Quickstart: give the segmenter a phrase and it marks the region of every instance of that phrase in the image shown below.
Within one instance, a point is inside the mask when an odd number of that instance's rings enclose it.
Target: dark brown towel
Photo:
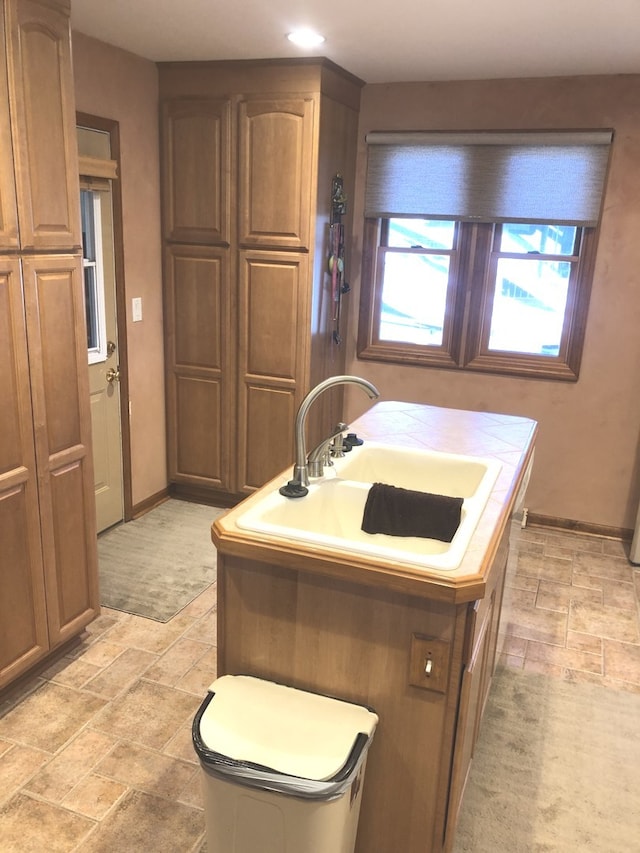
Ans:
[[[361,529],[368,533],[382,533],[394,536],[432,538],[447,542],[451,542],[460,523],[463,499],[410,490],[375,482],[369,491],[364,511]]]

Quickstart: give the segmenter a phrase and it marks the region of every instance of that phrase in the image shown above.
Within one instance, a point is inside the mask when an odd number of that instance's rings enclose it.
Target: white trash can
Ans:
[[[248,676],[225,675],[213,682],[193,721],[193,743],[202,767],[208,853],[354,853],[367,753],[379,717],[365,707]]]

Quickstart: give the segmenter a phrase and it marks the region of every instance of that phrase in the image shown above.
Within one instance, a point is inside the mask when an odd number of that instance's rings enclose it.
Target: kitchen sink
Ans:
[[[457,497],[470,498],[494,485],[501,464],[496,460],[372,443],[368,443],[360,447],[356,447],[342,458],[334,460],[335,475],[344,479],[370,483],[381,482],[404,488]]]
[[[315,551],[326,549],[430,569],[453,570],[459,566],[495,483],[501,466],[496,460],[370,443],[354,449],[328,469],[325,477],[312,480],[308,494],[300,499],[281,496],[277,486],[236,518],[238,527],[266,537],[293,540]],[[419,537],[405,537],[366,533],[360,528],[368,492],[374,482],[464,499],[460,524],[451,542]]]

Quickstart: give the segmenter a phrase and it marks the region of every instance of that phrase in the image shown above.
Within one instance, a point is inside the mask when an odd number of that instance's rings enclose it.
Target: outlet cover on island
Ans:
[[[133,322],[138,322],[142,320],[142,301],[141,297],[132,298],[132,318]]]

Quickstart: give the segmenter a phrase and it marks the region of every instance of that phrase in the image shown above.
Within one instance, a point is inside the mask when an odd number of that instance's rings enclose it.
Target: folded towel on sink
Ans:
[[[369,534],[382,533],[394,536],[411,536],[436,539],[447,542],[451,542],[460,523],[463,499],[411,490],[375,482],[369,491],[363,515],[361,529]]]

